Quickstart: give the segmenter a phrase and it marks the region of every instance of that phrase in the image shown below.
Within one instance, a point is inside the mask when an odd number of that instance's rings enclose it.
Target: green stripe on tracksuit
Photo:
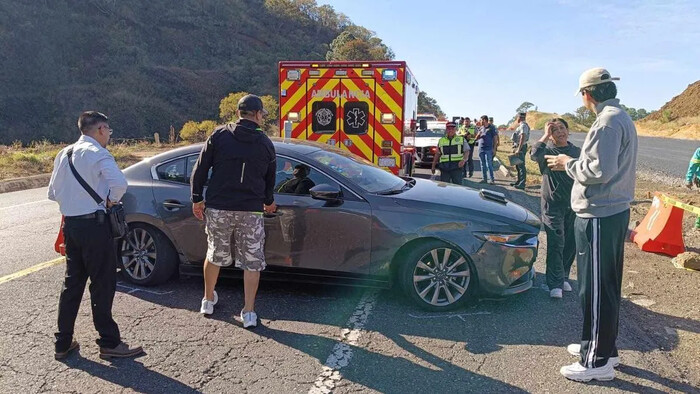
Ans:
[[[609,358],[618,356],[616,344],[618,329],[624,254],[624,246],[629,223],[630,213],[628,209],[620,213],[608,217],[598,218],[588,218],[576,217],[574,226],[577,254],[576,258],[580,300],[583,311],[584,322],[582,331],[580,364],[589,368],[602,367],[607,363]]]

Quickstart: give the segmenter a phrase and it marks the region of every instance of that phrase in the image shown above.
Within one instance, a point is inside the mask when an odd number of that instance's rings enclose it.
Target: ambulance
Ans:
[[[282,61],[279,65],[279,116],[281,137],[315,141],[334,146],[353,153],[397,175],[410,175],[412,171],[419,88],[416,80],[404,61],[340,62]]]

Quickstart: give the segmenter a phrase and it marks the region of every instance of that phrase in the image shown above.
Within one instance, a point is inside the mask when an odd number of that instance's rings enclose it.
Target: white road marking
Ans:
[[[323,371],[317,378],[314,384],[308,391],[309,394],[331,393],[337,384],[342,378],[340,370],[349,365],[353,355],[352,347],[356,346],[371,313],[376,303],[378,292],[377,290],[368,290],[361,298],[352,315],[346,324],[346,328],[341,330],[340,341],[334,346],[323,367]]]
[[[13,209],[19,207],[35,204],[40,203],[50,202],[52,200],[45,199],[43,200],[42,200],[30,202],[14,205],[6,207],[0,207],[0,210],[11,209]]]
[[[140,291],[151,294],[156,295],[165,295],[170,294],[175,292],[173,291],[157,291],[149,290],[141,288],[126,286],[120,282],[116,284],[118,285],[117,286],[130,290],[126,294],[131,294]]]
[[[469,316],[484,315],[490,315],[491,312],[482,311],[484,312],[463,313],[459,314],[447,314],[425,315],[421,315],[407,314],[411,317],[418,319],[426,319],[447,318],[452,318],[456,317],[466,323],[465,317]]]

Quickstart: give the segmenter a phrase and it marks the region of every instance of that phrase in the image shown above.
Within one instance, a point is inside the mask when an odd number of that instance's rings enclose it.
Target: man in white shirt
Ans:
[[[117,165],[114,158],[106,148],[112,132],[105,115],[95,111],[87,111],[80,115],[77,125],[82,135],[76,143],[63,149],[56,157],[48,191],[48,198],[57,202],[65,219],[63,230],[66,248],[66,271],[58,309],[58,331],[55,335],[55,359],[63,359],[80,346],[73,338],[74,325],[88,277],[91,283],[89,287],[94,325],[100,336],[96,342],[100,346],[99,355],[103,358],[136,356],[144,352],[141,347],[131,348],[121,341],[119,329],[112,317],[112,305],[116,287],[116,256],[110,224],[105,214],[106,208],[118,203],[127,189],[127,181]],[[76,179],[69,165],[69,151],[72,151],[72,161],[76,171],[95,192],[104,200],[102,204],[97,203]]]

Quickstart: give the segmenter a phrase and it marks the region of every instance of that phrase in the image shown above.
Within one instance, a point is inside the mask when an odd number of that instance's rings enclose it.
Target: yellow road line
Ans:
[[[60,257],[60,258],[42,263],[36,265],[6,276],[0,277],[0,284],[19,278],[46,268],[60,264],[65,262],[65,257]]]

